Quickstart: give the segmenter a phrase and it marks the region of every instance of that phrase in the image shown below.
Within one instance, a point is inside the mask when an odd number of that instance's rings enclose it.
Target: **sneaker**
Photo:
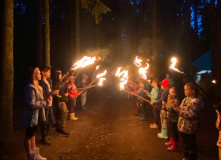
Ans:
[[[154,129],[158,129],[159,127],[154,123],[155,124],[151,124],[150,127],[150,128]]]
[[[67,137],[71,134],[63,130],[60,130],[59,133],[60,136],[64,136]]]
[[[87,110],[87,107],[83,106],[82,105],[82,110]]]

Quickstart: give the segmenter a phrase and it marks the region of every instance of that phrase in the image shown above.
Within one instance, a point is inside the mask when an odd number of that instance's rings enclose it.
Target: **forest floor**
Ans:
[[[65,129],[70,132],[70,137],[61,137],[55,132],[55,128],[51,128],[49,134],[51,138],[52,144],[51,146],[45,146],[40,143],[41,138],[39,129],[36,137],[37,145],[40,149],[40,154],[50,160],[162,160],[181,160],[183,157],[183,146],[181,138],[177,152],[170,152],[164,144],[169,140],[159,139],[156,134],[161,131],[158,129],[152,129],[148,127],[153,121],[152,110],[148,111],[146,121],[139,121],[137,115],[136,117],[137,109],[135,103],[135,99],[127,99],[124,93],[103,89],[104,90],[97,89],[88,93],[88,100],[87,102],[88,110],[84,111],[77,109],[76,114],[79,120],[75,121],[67,120],[67,125]],[[205,109],[201,111],[200,124],[197,135],[197,140],[199,156],[198,157],[199,160],[218,160],[218,150],[216,146],[216,142],[218,137],[218,132],[215,127],[216,115],[212,109]],[[15,131],[16,135],[15,143],[11,145],[13,152],[4,154],[0,159],[7,160],[23,160],[27,159],[23,144],[25,130],[20,128]]]

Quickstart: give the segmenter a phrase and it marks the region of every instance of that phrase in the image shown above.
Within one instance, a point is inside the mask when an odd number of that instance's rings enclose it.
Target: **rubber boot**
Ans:
[[[51,145],[51,143],[47,136],[48,130],[48,126],[46,122],[42,122],[40,127],[42,138],[42,144],[47,145]]]
[[[178,142],[177,141],[173,141],[173,145],[172,146],[167,148],[169,151],[176,151],[177,150]]]
[[[35,153],[29,153],[28,156],[28,160],[35,160]]]
[[[76,118],[75,116],[75,112],[71,112],[73,113],[70,113],[70,120],[78,120],[77,116]]]
[[[165,143],[165,145],[170,146],[174,145],[173,144],[174,138],[172,137],[170,137],[170,141]]]
[[[42,157],[39,152],[39,148],[37,147],[33,149],[33,151],[35,154],[35,160],[47,160],[47,158]]]
[[[161,131],[162,132],[157,134],[159,138],[168,139],[168,137],[167,130],[162,128]]]

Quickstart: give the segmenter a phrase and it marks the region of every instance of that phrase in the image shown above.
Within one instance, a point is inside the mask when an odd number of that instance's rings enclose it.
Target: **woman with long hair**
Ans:
[[[35,160],[33,159],[42,160],[46,160],[46,158],[40,156],[39,152],[39,148],[36,147],[36,142],[35,138],[38,122],[39,116],[42,120],[46,120],[45,119],[44,107],[46,107],[49,101],[49,100],[44,99],[43,95],[42,88],[39,84],[39,80],[41,80],[41,75],[40,71],[38,67],[33,67],[35,68],[30,68],[28,75],[28,83],[24,90],[25,104],[25,112],[24,116],[25,120],[26,133],[24,141],[25,150],[26,150],[28,158],[28,160]],[[43,108],[40,113],[40,108]]]

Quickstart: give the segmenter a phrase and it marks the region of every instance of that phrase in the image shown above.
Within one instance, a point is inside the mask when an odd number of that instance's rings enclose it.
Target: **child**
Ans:
[[[178,131],[177,128],[178,118],[179,116],[177,112],[176,113],[173,107],[173,104],[178,105],[179,105],[179,102],[177,98],[177,93],[175,87],[173,87],[169,89],[169,94],[166,105],[167,115],[169,122],[170,130],[171,134],[170,141],[164,144],[171,147],[166,148],[170,151],[175,151],[177,148],[178,143],[179,139]]]
[[[167,100],[169,93],[169,86],[170,84],[168,80],[164,79],[161,83],[161,93],[162,91],[161,98],[157,101],[152,104],[155,105],[160,105],[160,103],[162,104],[162,108],[160,112],[161,128],[161,133],[159,133],[157,134],[159,138],[169,139],[168,138],[168,127],[167,112],[165,107],[165,103]]]
[[[38,159],[45,160],[48,158],[41,157],[39,153],[39,148],[36,147],[36,143],[35,138],[38,122],[38,117],[40,116],[42,117],[42,121],[45,121],[45,115],[39,115],[43,113],[38,110],[47,106],[50,100],[48,99],[44,99],[43,94],[42,87],[40,86],[38,81],[41,80],[41,74],[39,68],[35,67],[36,68],[30,68],[28,78],[29,76],[28,82],[29,82],[27,86],[25,87],[24,91],[25,99],[25,103],[26,107],[24,116],[26,124],[26,133],[24,143],[25,148],[29,160],[33,160]]]
[[[53,98],[55,99],[54,104],[56,107],[56,114],[57,126],[55,131],[59,133],[59,135],[64,136],[68,136],[71,134],[67,132],[64,129],[66,125],[67,113],[68,110],[67,109],[66,103],[68,99],[68,95],[67,90],[68,92],[67,84],[66,84],[68,79],[66,78],[63,79],[63,81],[59,81],[62,77],[62,72],[59,68],[58,70],[56,70],[54,82],[58,82],[56,83],[60,85],[59,86],[57,85],[59,89],[59,94],[55,97]]]
[[[76,98],[79,94],[79,91],[78,93],[77,88],[75,84],[75,80],[74,76],[71,76],[69,79],[68,87],[69,89],[69,100],[67,104],[70,115],[69,114],[70,120],[78,120],[77,116],[76,118],[75,115],[75,110],[76,102]]]
[[[146,116],[145,105],[145,101],[139,98],[138,99],[138,106],[139,106],[138,108],[139,120],[143,121],[146,120]],[[146,94],[145,95],[144,88],[145,85],[143,81],[140,81],[140,87],[137,93],[133,93],[132,91],[132,94],[135,94],[140,96],[144,98]]]
[[[152,101],[151,105],[153,105],[153,103],[160,99],[159,87],[158,84],[159,84],[157,79],[153,79],[152,83],[152,87],[153,87],[150,94],[148,92],[148,95],[151,99],[151,103]],[[154,120],[155,122],[150,125],[150,128],[158,129],[160,126],[160,111],[159,106],[154,106],[153,108],[153,112]]]
[[[81,104],[82,110],[87,110],[87,107],[84,105],[86,105],[87,95],[87,89],[84,89],[83,93],[82,91],[81,94]],[[82,78],[80,88],[84,88],[87,87],[86,80],[87,82],[87,76],[82,76]]]
[[[186,98],[184,98],[180,106],[174,103],[173,106],[175,111],[179,114],[178,125],[178,131],[179,131],[184,143],[185,147],[184,156],[184,160],[196,160],[197,158],[197,153],[196,134],[196,130],[198,126],[199,111],[201,107],[200,99],[198,97],[198,90],[196,86],[191,82],[184,85],[184,91]]]
[[[50,100],[49,103],[47,107],[45,107],[45,111],[46,121],[41,123],[41,129],[42,139],[42,143],[46,145],[51,145],[51,141],[49,140],[48,135],[49,129],[52,124],[53,126],[55,121],[54,118],[52,106],[52,96],[58,94],[59,90],[56,90],[52,91],[52,83],[50,79],[51,73],[51,67],[45,66],[44,66],[40,68],[40,69],[42,76],[41,81],[40,79],[39,84],[43,89],[43,94],[44,98],[49,98],[50,96]]]

